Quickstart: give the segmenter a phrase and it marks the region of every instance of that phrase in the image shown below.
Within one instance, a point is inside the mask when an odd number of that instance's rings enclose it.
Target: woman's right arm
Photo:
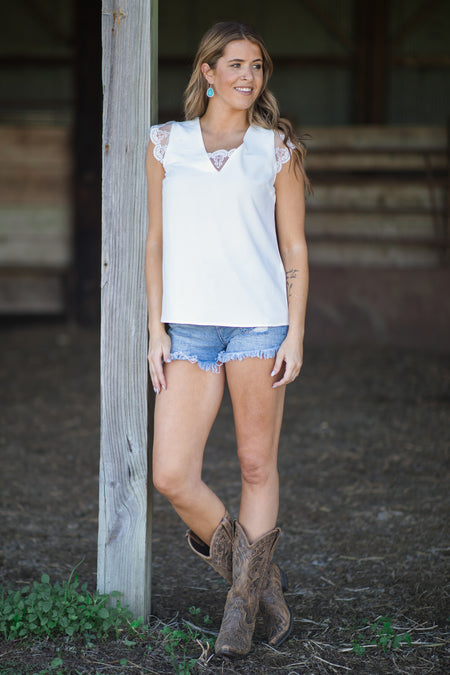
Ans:
[[[164,176],[164,170],[162,164],[154,157],[153,152],[154,145],[151,141],[148,146],[146,158],[146,166],[148,193],[148,232],[146,241],[145,260],[145,276],[148,307],[149,350],[148,354],[149,370],[155,393],[159,393],[162,389],[166,389],[166,382],[163,367],[163,362],[170,362],[170,339],[165,329],[165,324],[161,322],[162,296],[162,183]]]

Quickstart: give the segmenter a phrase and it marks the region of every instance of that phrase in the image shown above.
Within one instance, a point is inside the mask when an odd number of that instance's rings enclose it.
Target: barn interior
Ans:
[[[182,96],[198,41],[210,24],[230,17],[252,23],[265,39],[275,65],[270,87],[278,98],[282,115],[291,120],[299,134],[307,134],[307,169],[315,191],[307,200],[306,224],[311,266],[311,280],[306,339],[311,343],[369,343],[448,350],[450,314],[449,218],[450,4],[444,0],[320,0],[229,0],[225,7],[203,0],[160,0],[158,34],[159,53],[158,120],[182,119]],[[0,313],[5,317],[60,317],[95,326],[100,315],[101,188],[101,136],[102,132],[101,33],[102,4],[100,0],[17,0],[3,9],[0,48]]]

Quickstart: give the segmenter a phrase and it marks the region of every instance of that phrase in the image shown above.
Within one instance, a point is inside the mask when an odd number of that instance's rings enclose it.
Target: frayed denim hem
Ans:
[[[193,364],[197,364],[201,369],[207,372],[220,373],[222,365],[230,361],[235,360],[241,361],[247,358],[255,358],[266,359],[273,358],[277,352],[277,347],[264,350],[255,350],[247,352],[221,352],[218,357],[218,361],[201,361],[195,356],[189,356],[183,352],[179,351],[170,353],[171,360],[183,360],[188,361]]]
[[[193,357],[189,356],[182,352],[172,352],[170,355],[171,360],[183,360],[188,361],[193,364],[197,364],[201,369],[207,372],[219,373],[221,372],[220,368],[222,364],[217,362],[205,361],[199,361],[197,357]]]
[[[241,361],[247,358],[255,358],[266,359],[273,358],[276,354],[278,348],[273,348],[262,350],[257,350],[246,352],[221,352],[219,355],[219,359],[220,363],[225,363],[232,360],[237,360]]]

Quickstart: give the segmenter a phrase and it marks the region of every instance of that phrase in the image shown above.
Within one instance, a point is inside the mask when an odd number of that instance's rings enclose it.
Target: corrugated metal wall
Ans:
[[[263,35],[274,58],[275,70],[271,86],[279,100],[282,114],[290,118],[299,131],[310,132],[308,167],[316,191],[307,204],[307,225],[313,276],[310,307],[311,333],[328,320],[328,334],[343,332],[353,278],[365,290],[355,304],[369,308],[373,299],[366,278],[376,278],[373,289],[391,285],[394,273],[398,289],[411,289],[424,270],[429,276],[429,293],[421,296],[418,314],[442,299],[442,275],[448,267],[448,145],[446,128],[450,110],[450,52],[447,29],[450,22],[450,3],[437,0],[277,0],[229,0],[225,6],[203,0],[160,2],[160,77],[159,96],[161,120],[180,118],[182,95],[199,38],[214,21],[235,17],[252,23]],[[0,172],[4,181],[0,196],[0,311],[61,311],[67,308],[63,279],[73,262],[73,203],[71,142],[76,108],[74,74],[78,41],[74,27],[76,11],[85,0],[18,0],[8,6],[8,19],[0,24],[0,132],[3,142],[0,151]],[[380,315],[378,323],[372,321],[373,334],[386,340],[396,332]],[[334,284],[333,312],[326,296],[328,274],[347,280]],[[50,168],[58,173],[51,190],[39,190],[39,185]],[[397,313],[387,304],[400,301],[401,291],[385,298],[386,313]],[[355,338],[370,335],[370,326],[358,332],[357,323],[351,329]],[[368,271],[363,283],[358,281],[361,270]],[[39,282],[42,286],[41,301],[36,300]],[[21,287],[19,277],[32,280]],[[44,277],[56,284],[51,291]],[[435,269],[440,281],[431,282]],[[435,344],[443,343],[441,330]],[[386,327],[377,333],[375,324]],[[49,143],[40,143],[44,133]]]
[[[376,44],[370,44],[370,35],[363,33],[364,26],[357,24],[357,7],[366,7],[368,25],[374,25],[384,5],[385,17],[384,51],[389,64],[384,95],[386,110],[384,124],[446,124],[450,109],[449,69],[450,57],[448,30],[450,23],[450,3],[419,0],[392,0],[388,2],[357,0],[276,0],[247,1],[229,0],[225,6],[203,0],[160,2],[160,106],[162,118],[180,117],[181,97],[189,75],[191,61],[201,35],[213,22],[234,17],[252,23],[262,34],[274,59],[275,69],[271,85],[280,102],[282,113],[298,125],[347,125],[356,123],[354,100],[361,45],[376,50]]]

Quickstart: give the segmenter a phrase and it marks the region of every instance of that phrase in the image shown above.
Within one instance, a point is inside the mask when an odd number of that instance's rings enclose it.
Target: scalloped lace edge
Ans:
[[[153,155],[159,162],[163,163],[168,142],[170,135],[170,129],[163,129],[169,124],[153,125],[150,130],[150,138],[154,146]],[[289,140],[286,147],[283,142],[282,134],[278,132],[278,138],[282,145],[275,145],[276,174],[281,171],[282,166],[290,160],[292,150],[295,146]],[[229,150],[221,149],[211,152],[207,152],[207,155],[217,170],[221,169],[227,161],[238,148],[233,148]]]

